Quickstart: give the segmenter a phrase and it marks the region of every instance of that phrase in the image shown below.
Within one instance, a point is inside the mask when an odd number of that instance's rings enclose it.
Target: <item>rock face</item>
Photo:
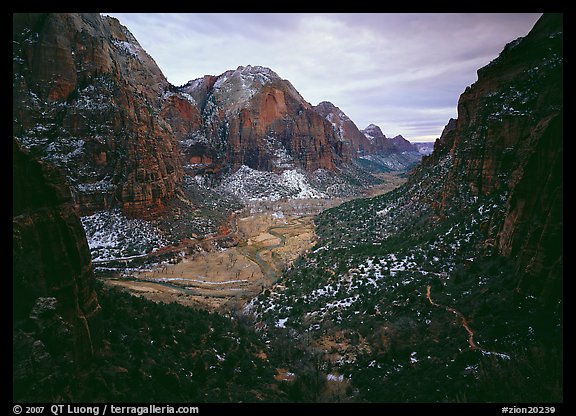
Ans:
[[[485,250],[494,250],[503,255],[517,258],[517,271],[521,278],[519,286],[539,293],[545,302],[557,300],[561,291],[562,262],[563,116],[563,28],[562,15],[543,15],[528,35],[508,44],[499,57],[478,72],[478,80],[461,95],[458,106],[458,120],[450,120],[436,144],[434,154],[425,158],[415,177],[428,170],[442,165],[445,175],[431,199],[440,216],[447,215],[463,206],[469,198],[494,198],[504,202],[503,207],[485,226],[488,231]]]
[[[409,170],[419,163],[422,157],[417,147],[400,135],[393,138],[389,138],[381,131],[380,127],[370,123],[362,132],[368,142],[367,149],[359,152],[359,157],[362,164],[369,169],[378,171],[383,170]]]
[[[399,150],[387,140],[373,144],[341,110],[326,101],[313,108],[287,80],[282,79],[270,69],[257,66],[241,66],[217,76],[205,76],[177,88],[168,82],[152,58],[145,52],[131,33],[115,19],[97,14],[13,14],[13,133],[20,145],[34,156],[64,168],[71,185],[75,201],[82,216],[119,207],[127,216],[153,219],[166,212],[175,196],[183,194],[183,175],[202,175],[208,184],[243,167],[280,174],[285,170],[322,171],[335,172],[360,156]]]
[[[417,151],[417,150],[416,146],[411,143],[407,140],[401,135],[398,135],[390,139],[392,143],[397,150],[401,152],[413,152]]]
[[[370,144],[370,148],[371,152],[388,153],[392,153],[396,150],[391,140],[387,138],[380,128],[380,127],[374,124],[369,124],[366,128],[362,130],[363,135],[366,137]]]
[[[402,135],[398,135],[393,138],[388,138],[377,125],[371,124],[365,128],[367,129],[362,130],[363,135],[367,138],[370,144],[368,151],[369,154],[390,154],[395,153],[410,152],[414,153],[418,152],[417,147],[404,138]]]
[[[49,384],[55,382],[50,377],[53,365],[79,365],[88,361],[93,356],[95,341],[98,337],[98,317],[100,308],[94,286],[95,282],[90,255],[83,228],[73,204],[70,191],[63,172],[45,163],[39,162],[21,150],[18,143],[13,141],[13,333],[14,355],[14,385],[19,397],[34,397],[34,391],[29,389],[45,376],[49,377],[42,382]]]
[[[318,169],[334,170],[338,165],[349,160],[349,151],[345,143],[333,130],[331,125],[312,108],[288,81],[282,79],[274,72],[268,68],[247,65],[216,76],[207,76],[190,82],[180,88],[180,92],[192,96],[201,112],[203,125],[183,139],[185,158],[195,168],[202,168],[217,172],[228,166],[233,172],[243,165],[258,170],[276,172],[295,167],[311,171]]]
[[[94,14],[13,14],[13,72],[14,136],[30,152],[64,168],[71,181],[76,200],[83,214],[120,204],[126,213],[147,218],[162,211],[166,202],[176,193],[182,178],[182,168],[172,126],[167,124],[163,115],[171,115],[177,133],[183,128],[181,124],[197,122],[195,110],[188,105],[182,97],[174,97],[165,78],[151,57],[144,51],[130,32],[115,19]]]
[[[372,144],[364,134],[360,131],[352,120],[340,109],[330,102],[324,101],[313,107],[315,111],[331,123],[335,131],[342,141],[348,142],[351,154],[351,157],[355,158],[362,154],[372,154],[374,151]]]

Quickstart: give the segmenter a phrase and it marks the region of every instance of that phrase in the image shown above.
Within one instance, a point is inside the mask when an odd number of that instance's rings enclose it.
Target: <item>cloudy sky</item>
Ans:
[[[507,43],[528,33],[541,14],[537,13],[479,14],[362,14],[358,13],[340,14],[243,14],[235,13],[202,14],[102,13],[116,17],[132,32],[144,49],[152,56],[167,78],[175,86],[207,74],[217,75],[241,65],[259,65],[271,68],[281,77],[290,81],[306,100],[315,105],[322,101],[330,101],[344,111],[361,130],[371,123],[377,124],[387,136],[402,135],[412,141],[424,141],[436,139],[449,119],[457,117],[457,100],[464,89],[477,80],[476,71],[496,57]]]

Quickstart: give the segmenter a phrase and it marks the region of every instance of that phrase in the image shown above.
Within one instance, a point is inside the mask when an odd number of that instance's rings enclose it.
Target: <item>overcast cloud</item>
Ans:
[[[432,140],[439,136],[448,119],[457,117],[457,101],[464,89],[477,80],[476,71],[496,57],[507,43],[528,33],[541,14],[308,14],[153,14],[103,13],[115,17],[132,32],[142,46],[155,60],[169,81],[177,86],[207,74],[217,75],[241,65],[259,65],[271,68],[281,77],[290,81],[306,100],[315,105],[321,101],[329,101],[343,110],[361,130],[371,123],[377,124],[387,136],[402,135],[412,141]]]

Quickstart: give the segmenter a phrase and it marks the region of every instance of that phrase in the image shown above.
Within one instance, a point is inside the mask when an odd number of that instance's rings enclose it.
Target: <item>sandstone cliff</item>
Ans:
[[[55,382],[52,372],[55,366],[74,366],[88,362],[93,357],[95,342],[98,337],[98,317],[100,308],[94,286],[95,282],[87,241],[78,214],[73,205],[70,191],[64,173],[48,164],[39,162],[21,150],[18,143],[13,141],[13,324],[14,368],[13,377],[15,394],[35,401],[49,398],[34,397],[34,386],[44,382],[47,392]]]
[[[337,166],[350,159],[348,147],[335,133],[331,125],[312,108],[288,81],[282,79],[274,72],[268,68],[247,65],[216,76],[208,76],[192,81],[180,88],[181,92],[190,95],[197,102],[202,114],[203,125],[188,135],[182,143],[188,163],[209,167],[215,172],[229,166],[233,172],[243,165],[258,170],[277,172],[290,168],[300,168],[310,171],[318,169],[334,170]]]
[[[478,80],[461,95],[458,106],[458,119],[448,123],[431,156],[425,158],[412,180],[419,180],[433,170],[442,170],[444,175],[427,197],[440,217],[456,212],[479,198],[492,199],[502,208],[494,213],[484,226],[487,236],[485,243],[486,252],[494,250],[503,255],[517,258],[517,272],[520,277],[519,286],[542,295],[544,301],[556,302],[561,292],[563,216],[562,212],[563,166],[563,15],[543,15],[528,35],[508,44],[499,57],[478,72]]]
[[[172,128],[162,115],[173,113],[184,114],[185,121],[194,122],[194,111],[188,108],[181,98],[171,96],[168,83],[152,58],[144,51],[130,32],[115,19],[94,14],[13,14],[13,124],[14,136],[30,152],[64,168],[71,181],[76,201],[84,214],[119,204],[128,214],[149,217],[163,210],[166,202],[174,195],[182,179],[182,169]],[[177,122],[173,127],[177,132],[182,128]]]
[[[369,140],[358,128],[352,120],[340,109],[330,102],[324,101],[313,107],[315,111],[331,123],[338,136],[343,141],[347,142],[349,146],[352,158],[356,158],[360,154],[370,154],[375,152],[371,142]]]

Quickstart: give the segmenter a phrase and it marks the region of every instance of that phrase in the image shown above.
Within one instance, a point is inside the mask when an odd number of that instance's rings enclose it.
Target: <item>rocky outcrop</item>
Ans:
[[[360,154],[371,154],[374,150],[370,141],[358,128],[352,120],[339,108],[330,102],[326,101],[322,101],[313,109],[324,118],[331,123],[336,133],[341,140],[349,144],[352,159],[356,157]]]
[[[401,135],[398,135],[393,138],[387,138],[378,125],[371,124],[361,131],[364,136],[366,137],[370,144],[368,151],[371,154],[387,154],[407,152],[417,153],[418,149]]]
[[[391,140],[385,136],[380,127],[374,124],[371,124],[361,131],[370,143],[370,152],[374,152],[386,154],[394,153],[396,150]]]
[[[13,309],[14,383],[15,389],[20,397],[34,397],[34,391],[30,388],[38,383],[55,383],[52,373],[54,366],[82,365],[92,358],[99,331],[98,319],[100,308],[94,286],[95,282],[89,250],[83,228],[72,201],[70,190],[63,172],[45,163],[39,162],[21,150],[18,143],[13,141]]]
[[[416,152],[417,148],[411,143],[407,140],[401,135],[398,135],[394,137],[390,139],[390,140],[395,148],[400,152]]]
[[[463,212],[466,205],[480,198],[501,207],[484,226],[486,234],[485,250],[494,250],[502,255],[515,258],[520,287],[538,294],[544,302],[556,302],[561,294],[562,266],[562,237],[563,217],[562,213],[563,97],[563,15],[544,14],[528,35],[508,44],[499,57],[478,72],[478,80],[461,95],[458,106],[458,119],[450,121],[435,146],[434,153],[426,158],[411,180],[419,180],[424,172],[440,169],[443,175],[430,199],[440,217],[459,211]]]
[[[161,212],[178,188],[182,178],[182,169],[173,129],[180,134],[184,124],[196,122],[194,109],[170,92],[170,86],[152,58],[144,51],[130,32],[115,19],[97,14],[13,14],[13,105],[13,128],[15,138],[31,153],[64,168],[71,183],[77,203],[83,214],[120,204],[126,213],[136,216],[149,217]],[[167,114],[173,123],[169,125],[166,121]]]
[[[300,168],[310,171],[318,169],[333,170],[340,164],[350,159],[348,146],[335,133],[331,125],[312,108],[288,81],[282,79],[269,68],[248,65],[239,67],[217,76],[207,76],[190,82],[180,88],[180,92],[193,98],[201,111],[203,123],[200,129],[191,132],[182,142],[186,159],[204,169],[210,167],[212,171],[220,171],[227,166],[234,171],[243,165],[257,170],[277,172],[290,168]]]
[[[397,171],[407,171],[411,169],[421,161],[422,156],[417,147],[399,135],[391,139],[385,136],[378,125],[371,124],[361,131],[368,143],[366,149],[358,152],[359,159],[362,165],[370,170],[379,171],[386,171],[390,170]]]
[[[416,147],[400,135],[391,139],[386,137],[378,126],[371,124],[364,130],[359,130],[352,120],[340,109],[330,102],[324,101],[315,106],[314,110],[331,124],[337,137],[348,146],[350,154],[349,158],[367,170],[375,172],[394,170],[408,170],[421,161],[421,156]]]

